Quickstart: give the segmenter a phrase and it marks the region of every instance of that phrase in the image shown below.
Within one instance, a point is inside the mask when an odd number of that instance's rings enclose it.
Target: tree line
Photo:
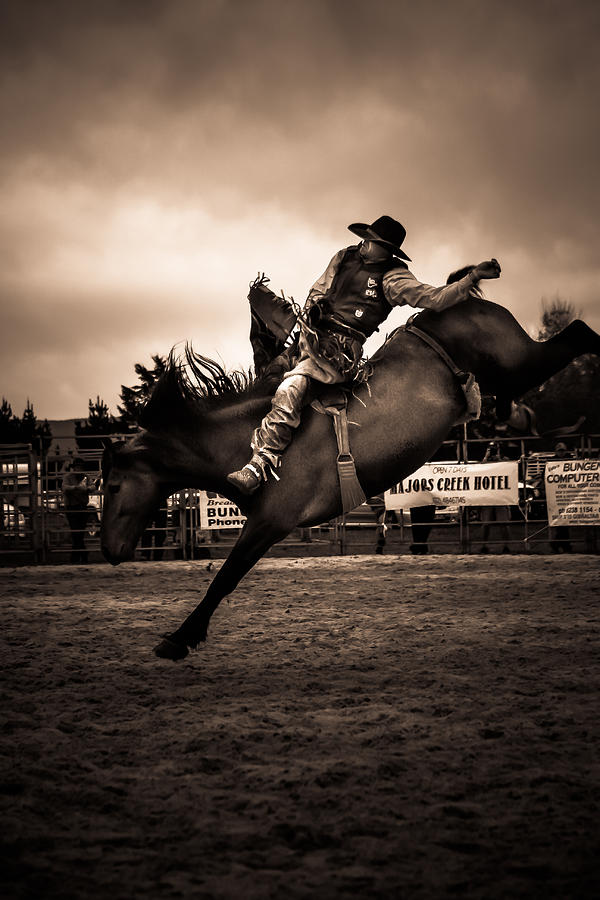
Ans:
[[[113,415],[101,397],[97,395],[96,400],[88,399],[88,417],[84,420],[75,420],[75,435],[77,446],[81,449],[97,449],[101,447],[101,440],[94,441],[94,437],[129,433],[135,431],[140,413],[156,382],[164,372],[166,367],[166,357],[156,354],[151,357],[153,365],[151,369],[139,363],[133,367],[139,382],[131,386],[121,385],[120,402],[117,407],[119,415]],[[0,444],[31,444],[34,449],[46,455],[52,441],[51,427],[47,419],[39,422],[33,405],[29,399],[21,417],[15,414],[9,401],[3,396],[0,408]]]
[[[600,359],[590,354],[576,359],[567,367],[540,386],[527,393],[521,400],[535,412],[539,432],[573,424],[582,418],[586,421],[582,426],[587,433],[600,434],[600,407],[596,401],[600,387]],[[76,421],[75,436],[78,447],[85,449],[100,449],[102,436],[130,433],[136,429],[140,413],[156,382],[165,371],[167,358],[154,353],[151,368],[139,363],[133,367],[139,381],[131,386],[121,385],[118,415],[113,415],[98,394],[95,401],[88,400],[88,419]],[[45,455],[53,438],[48,420],[38,421],[32,403],[28,401],[22,417],[14,415],[10,403],[4,397],[0,409],[0,444],[22,443],[31,445]],[[539,340],[547,340],[567,326],[578,314],[570,302],[557,297],[550,303],[542,302],[541,322],[535,337]]]
[[[51,429],[47,420],[39,422],[35,413],[34,408],[29,399],[21,418],[15,415],[9,402],[3,396],[0,408],[0,444],[30,444],[36,448],[41,446],[43,452],[47,452],[52,439]]]

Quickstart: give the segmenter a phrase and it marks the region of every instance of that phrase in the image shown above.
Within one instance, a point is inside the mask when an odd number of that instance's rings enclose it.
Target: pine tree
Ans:
[[[31,443],[33,446],[38,430],[38,422],[32,405],[28,398],[27,404],[22,417],[20,425],[20,431],[21,441],[24,443]]]
[[[88,402],[88,418],[84,421],[75,422],[75,437],[78,448],[82,450],[102,450],[102,439],[98,437],[119,433],[122,431],[121,423],[110,414],[107,404],[98,395],[94,403],[90,398]]]
[[[156,354],[151,357],[155,366],[151,369],[139,363],[135,364],[134,369],[141,383],[134,386],[121,385],[121,404],[118,408],[122,424],[127,428],[132,428],[137,426],[141,410],[148,399],[156,382],[165,372],[167,361],[165,357]]]
[[[541,325],[538,331],[537,339],[541,341],[547,340],[560,332],[572,321],[579,315],[571,302],[562,299],[557,295],[548,307],[545,298],[542,298],[542,310]]]
[[[96,400],[93,404],[91,398],[88,402],[88,418],[85,424],[90,432],[97,434],[107,434],[114,433],[115,419],[109,412],[109,408],[98,395]]]
[[[3,397],[0,409],[0,443],[13,443],[17,442],[18,421],[13,414],[11,404]]]
[[[46,455],[52,439],[51,429],[47,420],[41,423],[37,420],[33,406],[28,399],[22,418],[13,415],[10,403],[4,397],[0,409],[0,443],[16,443],[31,444],[34,451]]]

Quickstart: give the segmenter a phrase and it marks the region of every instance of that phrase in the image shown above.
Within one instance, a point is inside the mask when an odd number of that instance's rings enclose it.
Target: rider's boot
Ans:
[[[300,423],[301,411],[308,394],[309,378],[303,375],[287,375],[278,388],[273,398],[270,410],[254,433],[252,439],[254,454],[251,460],[243,468],[228,475],[226,479],[242,493],[248,495],[254,493],[266,479],[269,472],[276,477],[275,470],[279,465],[282,454],[290,442],[293,433]]]
[[[260,460],[258,454],[254,454],[251,460],[241,469],[227,475],[227,481],[237,488],[243,495],[250,495],[256,491],[260,486],[264,477],[264,462]]]

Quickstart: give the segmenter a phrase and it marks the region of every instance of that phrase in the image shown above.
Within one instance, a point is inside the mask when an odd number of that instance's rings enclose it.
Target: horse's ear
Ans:
[[[109,437],[102,437],[103,454],[101,464],[102,479],[105,480],[109,471],[112,466],[114,457],[113,443]]]

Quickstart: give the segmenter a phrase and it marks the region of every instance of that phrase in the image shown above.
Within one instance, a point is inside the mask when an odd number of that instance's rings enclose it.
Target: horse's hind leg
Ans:
[[[546,341],[532,341],[525,356],[504,385],[505,389],[502,393],[514,397],[520,396],[528,390],[541,384],[563,369],[575,358],[588,353],[600,355],[600,336],[581,320],[576,319],[560,332]]]
[[[580,355],[588,353],[600,355],[600,336],[582,320],[575,319],[559,333],[543,343],[543,346],[547,347],[550,352],[554,352],[570,354],[568,361]]]
[[[183,659],[188,653],[188,648],[194,648],[201,642],[205,641],[210,619],[222,599],[233,591],[246,574],[271,547],[289,533],[289,529],[278,529],[271,524],[252,522],[248,520],[237,542],[210,585],[202,601],[175,632],[165,636],[155,649],[156,656],[173,660]]]

